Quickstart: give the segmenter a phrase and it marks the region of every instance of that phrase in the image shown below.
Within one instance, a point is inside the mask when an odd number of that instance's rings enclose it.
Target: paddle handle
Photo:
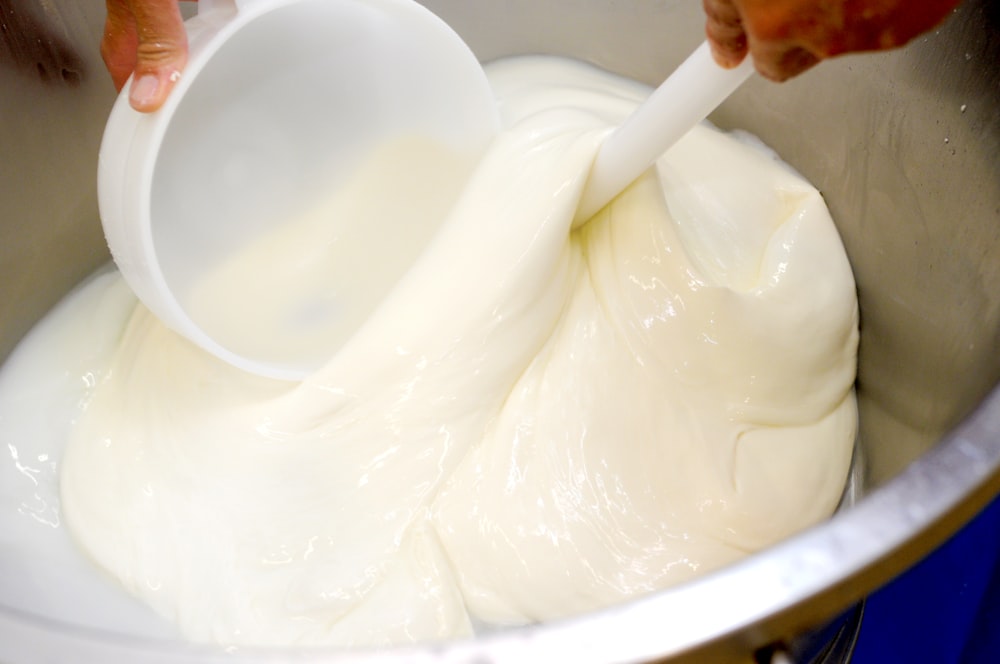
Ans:
[[[747,58],[735,69],[725,69],[714,63],[708,42],[703,42],[602,144],[593,163],[575,219],[578,225],[588,220],[643,173],[687,132],[705,118],[750,76],[754,70],[751,58]]]

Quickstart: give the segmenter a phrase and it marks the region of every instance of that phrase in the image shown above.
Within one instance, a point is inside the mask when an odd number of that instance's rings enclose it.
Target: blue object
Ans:
[[[963,529],[918,564],[868,598],[863,621],[852,664],[1000,664],[1000,498],[997,498]]]

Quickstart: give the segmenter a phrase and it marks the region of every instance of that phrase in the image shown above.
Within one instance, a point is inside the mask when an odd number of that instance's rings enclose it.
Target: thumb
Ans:
[[[713,56],[718,64],[724,67],[731,68],[739,65],[747,54],[748,50],[747,36],[745,33],[739,9],[732,0],[703,0],[703,6],[706,16],[706,36],[710,44]]]
[[[125,0],[130,8],[135,27],[136,43],[134,74],[129,93],[130,104],[137,110],[147,112],[156,110],[163,104],[187,63],[188,55],[188,43],[177,0]]]

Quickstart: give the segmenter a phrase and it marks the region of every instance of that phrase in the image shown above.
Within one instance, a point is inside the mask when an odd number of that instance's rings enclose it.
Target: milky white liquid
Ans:
[[[489,70],[507,127],[484,159],[454,210],[408,272],[337,355],[300,386],[248,376],[210,357],[162,326],[111,277],[103,277],[63,305],[28,338],[0,375],[0,429],[12,452],[4,516],[20,533],[3,554],[44,581],[52,566],[30,552],[45,547],[69,562],[73,584],[100,586],[68,548],[63,523],[69,523],[78,545],[110,576],[174,623],[187,639],[235,644],[382,644],[468,635],[475,621],[510,625],[564,616],[628,599],[717,568],[824,518],[835,508],[846,476],[856,425],[853,390],[858,321],[853,281],[837,234],[817,191],[766,153],[703,126],[688,135],[648,174],[578,232],[569,233],[576,201],[599,140],[648,90],[566,61],[531,57],[495,63]],[[106,582],[101,601],[81,610],[93,615],[125,600]],[[28,607],[40,612],[71,611],[54,600]],[[61,469],[61,510],[55,486]]]
[[[177,629],[100,572],[75,546],[61,516],[58,467],[73,424],[81,413],[87,393],[102,374],[118,342],[124,324],[137,302],[119,275],[106,270],[85,283],[40,322],[9,357],[0,372],[0,605],[74,624],[154,637],[172,637]]]

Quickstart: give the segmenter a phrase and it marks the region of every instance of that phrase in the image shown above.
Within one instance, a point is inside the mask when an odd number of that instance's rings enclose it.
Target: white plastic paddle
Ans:
[[[605,139],[594,161],[575,219],[577,225],[584,223],[624,190],[686,133],[704,119],[754,72],[752,60],[748,57],[735,69],[724,69],[714,62],[708,42],[704,42],[616,129]]]

